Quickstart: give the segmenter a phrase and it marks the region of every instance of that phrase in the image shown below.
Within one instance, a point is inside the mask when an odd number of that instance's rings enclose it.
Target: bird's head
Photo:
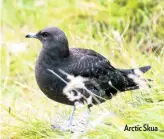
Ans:
[[[36,33],[30,33],[25,36],[27,38],[35,38],[39,39],[43,46],[43,48],[47,49],[51,49],[55,48],[55,49],[57,48],[62,50],[63,49],[67,49],[68,47],[68,41],[66,36],[64,32],[58,28],[56,27],[50,27],[43,29]]]

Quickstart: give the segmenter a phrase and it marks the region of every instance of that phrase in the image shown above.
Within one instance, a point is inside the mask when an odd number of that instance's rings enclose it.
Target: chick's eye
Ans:
[[[47,37],[49,34],[47,32],[43,32],[42,35],[43,37]]]

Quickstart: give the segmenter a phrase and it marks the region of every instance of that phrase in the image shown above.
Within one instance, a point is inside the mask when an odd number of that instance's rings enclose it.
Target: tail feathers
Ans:
[[[145,86],[149,86],[150,87],[147,83],[147,82],[152,80],[148,79],[142,79],[138,73],[137,72],[138,70],[143,73],[145,73],[152,68],[150,67],[152,66],[145,66],[143,67],[142,67],[134,69],[124,70],[120,70],[127,79],[127,83],[124,88],[121,89],[121,91],[135,90]]]
[[[140,67],[139,70],[143,73],[145,73],[151,69],[151,66],[143,66],[145,67]]]
[[[135,71],[139,70],[140,72],[145,73],[152,68],[150,67],[152,66],[145,66],[143,67],[132,69],[125,70],[121,69],[120,71],[127,74],[135,74],[136,75]]]

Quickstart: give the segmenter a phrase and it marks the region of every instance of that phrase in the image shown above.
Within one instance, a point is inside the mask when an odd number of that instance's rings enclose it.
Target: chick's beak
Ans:
[[[38,38],[36,33],[30,33],[25,36],[27,38]]]

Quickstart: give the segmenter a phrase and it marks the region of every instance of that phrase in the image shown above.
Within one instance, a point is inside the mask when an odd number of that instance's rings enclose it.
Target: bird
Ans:
[[[90,49],[76,48],[69,48],[68,40],[64,32],[60,29],[56,27],[48,27],[41,30],[36,33],[30,33],[25,36],[27,38],[36,38],[41,42],[42,46],[36,61],[35,68],[35,73],[36,81],[39,87],[44,94],[49,98],[57,102],[64,104],[74,106],[68,122],[68,127],[72,126],[73,117],[78,103],[86,103],[90,113],[92,106],[102,103],[110,99],[118,93],[126,91],[139,89],[141,87],[135,79],[140,79],[144,82],[148,81],[139,77],[141,76],[137,74],[136,71],[139,71],[143,73],[147,72],[152,66],[144,66],[139,68],[129,69],[119,69],[112,66],[109,60],[102,55]],[[71,89],[69,88],[69,84],[77,84],[77,86]],[[79,83],[80,80],[83,83]],[[81,84],[81,88],[79,84]]]

